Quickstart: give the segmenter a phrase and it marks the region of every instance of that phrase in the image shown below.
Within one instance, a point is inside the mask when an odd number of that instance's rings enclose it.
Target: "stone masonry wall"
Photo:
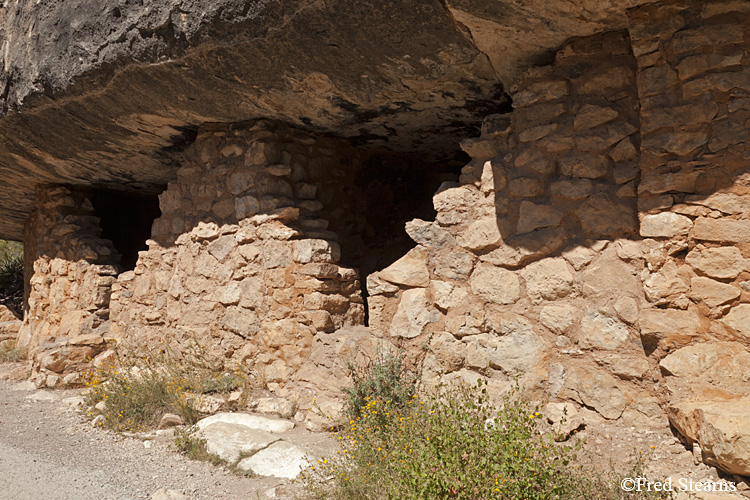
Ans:
[[[434,197],[435,221],[413,220],[405,228],[417,246],[387,268],[367,276],[369,331],[363,327],[365,313],[358,272],[341,263],[341,244],[362,245],[362,207],[354,180],[364,155],[340,141],[315,137],[273,122],[202,126],[188,160],[160,198],[161,214],[134,271],[115,276],[112,245],[101,239],[91,205],[82,194],[54,187],[39,190],[37,210],[27,225],[27,249],[34,249],[29,312],[20,338],[37,348],[34,377],[52,386],[71,373],[59,359],[64,353],[102,350],[105,329],[131,350],[169,350],[182,356],[197,350],[218,365],[242,365],[263,375],[270,388],[310,409],[313,396],[331,411],[346,374],[345,360],[392,341],[405,347],[427,386],[441,381],[485,379],[494,395],[508,391],[517,377],[529,397],[566,403],[570,422],[586,419],[620,420],[635,426],[666,418],[709,462],[731,473],[750,475],[750,158],[750,8],[746,2],[666,2],[630,9],[630,30],[571,40],[556,54],[553,65],[532,69],[511,90],[514,112],[485,118],[481,137],[461,142],[470,159],[457,183],[444,183]]]
[[[72,383],[78,380],[78,373],[84,370],[90,360],[106,348],[104,335],[109,317],[110,288],[115,279],[118,255],[109,241],[100,238],[99,220],[94,215],[94,207],[85,195],[60,186],[44,186],[36,190],[36,208],[26,225],[24,241],[26,266],[32,266],[33,273],[26,273],[29,278],[28,308],[19,337],[19,345],[33,349],[33,379],[39,383],[54,386],[61,382]]]
[[[744,416],[750,414],[750,264],[750,142],[750,6],[745,2],[672,2],[636,9],[631,13],[633,49],[638,61],[638,88],[641,105],[642,140],[639,203],[641,246],[646,267],[641,275],[646,299],[652,307],[641,314],[640,327],[647,354],[660,362],[670,421],[692,443],[698,443],[707,461],[733,473],[750,474],[750,422]]]
[[[486,118],[481,138],[461,143],[473,160],[463,169],[461,184],[444,184],[434,198],[436,222],[416,220],[407,224],[407,231],[419,246],[388,268],[368,277],[371,329],[428,350],[424,368],[425,381],[485,378],[495,393],[507,391],[517,374],[529,393],[571,399],[611,420],[624,416],[632,420],[661,416],[658,400],[649,391],[655,366],[644,356],[636,325],[643,295],[638,276],[642,265],[621,260],[637,233],[636,183],[638,175],[638,124],[634,61],[626,34],[616,33],[573,42],[559,52],[553,65],[530,72],[513,94],[514,113]]]
[[[614,33],[572,41],[556,55],[554,65],[530,71],[512,92],[515,110],[509,115],[486,117],[481,138],[461,143],[473,159],[464,169],[460,184],[445,184],[435,196],[436,221],[410,221],[406,230],[419,246],[390,267],[368,277],[371,323],[374,332],[402,340],[414,350],[428,350],[423,371],[425,381],[485,378],[496,393],[505,391],[516,374],[530,395],[574,402],[572,421],[582,415],[637,423],[666,417],[703,455],[705,461],[732,473],[749,475],[750,347],[750,190],[748,140],[750,81],[748,52],[750,9],[744,2],[671,2],[632,9],[630,33]]]
[[[175,354],[195,352],[196,348],[217,364],[238,364],[259,372],[270,387],[280,393],[294,382],[304,385],[299,370],[310,360],[315,342],[344,327],[364,324],[364,309],[357,270],[338,265],[340,257],[339,235],[328,227],[343,227],[357,204],[347,189],[359,159],[354,149],[334,140],[320,139],[268,121],[240,125],[208,125],[201,128],[189,159],[178,172],[178,177],[160,197],[161,217],[155,221],[148,251],[141,252],[136,268],[119,276],[112,292],[111,311],[114,335],[125,344],[153,351],[168,348]]]

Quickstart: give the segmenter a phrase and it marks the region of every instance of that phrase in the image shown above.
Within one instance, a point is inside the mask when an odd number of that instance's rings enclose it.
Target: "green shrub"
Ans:
[[[375,359],[370,361],[367,365],[359,367],[350,362],[348,366],[354,385],[341,389],[347,396],[344,413],[350,419],[359,417],[363,407],[373,398],[386,402],[395,408],[403,407],[410,401],[415,392],[415,377],[406,371],[400,353],[395,354],[391,352],[383,351],[378,353]]]
[[[0,246],[0,305],[5,305],[11,309],[15,314],[20,316],[22,312],[24,280],[24,261],[22,252],[17,252],[13,250],[16,247]]]
[[[175,434],[174,447],[181,453],[185,455],[192,460],[209,462],[216,466],[224,462],[218,456],[208,453],[206,445],[206,440],[198,436],[196,427],[191,427],[187,429],[178,429]]]
[[[527,402],[509,397],[496,407],[488,402],[484,386],[479,385],[474,388],[447,390],[425,400],[414,398],[400,409],[377,397],[368,398],[358,417],[351,419],[346,429],[339,436],[341,447],[336,457],[321,459],[315,467],[303,474],[302,479],[308,498],[336,500],[386,499],[391,500],[428,500],[447,499],[470,500],[505,499],[519,500],[639,498],[621,491],[610,482],[611,477],[594,474],[579,467],[574,446],[556,443],[550,433],[540,433],[542,415]]]

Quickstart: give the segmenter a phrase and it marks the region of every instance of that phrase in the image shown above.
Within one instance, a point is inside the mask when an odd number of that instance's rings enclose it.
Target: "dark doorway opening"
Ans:
[[[436,216],[432,200],[434,194],[443,182],[458,182],[461,169],[469,159],[464,153],[459,153],[455,158],[442,163],[429,163],[414,155],[390,153],[371,153],[366,155],[353,180],[352,196],[347,197],[353,201],[344,220],[333,219],[331,228],[339,234],[342,254],[341,265],[358,269],[361,281],[366,314],[367,308],[366,277],[372,273],[384,269],[403,256],[417,244],[405,232],[405,223],[417,218],[432,222]]]
[[[100,220],[100,226],[102,230],[102,238],[110,240],[121,257],[120,262],[120,272],[133,270],[137,262],[139,252],[147,249],[146,240],[150,238],[153,221],[161,215],[159,207],[158,196],[133,193],[128,193],[103,189],[92,190],[91,200],[95,210],[95,214]]]

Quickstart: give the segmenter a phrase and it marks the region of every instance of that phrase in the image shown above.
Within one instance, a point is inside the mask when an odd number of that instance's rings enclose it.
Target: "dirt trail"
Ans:
[[[219,467],[188,460],[170,448],[171,439],[164,437],[151,441],[149,448],[139,439],[125,437],[90,427],[63,399],[77,395],[79,391],[47,391],[40,393],[32,388],[21,390],[18,383],[3,379],[14,365],[0,365],[0,482],[0,500],[117,500],[148,499],[161,488],[181,491],[188,500],[249,500],[273,498],[268,492],[278,485],[280,480],[238,477]],[[27,399],[35,394],[43,395],[53,400]]]

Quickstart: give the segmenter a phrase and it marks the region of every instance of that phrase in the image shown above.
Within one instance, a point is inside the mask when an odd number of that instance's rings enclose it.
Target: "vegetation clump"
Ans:
[[[22,314],[23,296],[23,270],[24,266],[23,249],[19,243],[0,240],[0,305],[4,305],[11,309],[19,318]]]
[[[358,366],[350,362],[348,366],[353,385],[342,389],[347,397],[343,413],[350,418],[357,418],[361,416],[362,410],[372,399],[387,401],[390,407],[401,408],[411,401],[415,392],[415,377],[406,370],[401,356],[397,353],[382,351],[377,354],[375,359],[363,366]]]
[[[28,359],[28,351],[17,347],[17,343],[15,339],[10,339],[0,343],[0,363],[13,363],[22,361]]]
[[[247,384],[247,376],[239,370],[229,373],[217,372],[194,362],[176,362],[163,352],[156,356],[142,358],[139,366],[99,369],[88,375],[86,385],[89,389],[86,395],[89,416],[92,420],[100,415],[104,418],[99,420],[99,425],[112,430],[137,432],[158,427],[164,413],[172,413],[180,416],[187,425],[193,425],[202,415],[199,402],[203,394],[222,394],[244,389]]]
[[[543,423],[543,417],[538,408],[518,397],[518,389],[497,404],[492,403],[481,381],[472,387],[441,388],[426,399],[412,394],[406,402],[390,396],[392,392],[365,394],[374,387],[382,387],[371,382],[386,373],[396,377],[398,365],[390,358],[387,366],[372,364],[363,371],[347,394],[362,396],[364,403],[356,414],[350,410],[350,418],[343,431],[339,432],[340,448],[335,457],[324,458],[302,474],[302,479],[307,498],[323,500],[426,500],[447,499],[470,500],[508,499],[515,500],[661,498],[655,493],[626,493],[619,488],[619,476],[616,472],[602,473],[580,465],[585,462],[577,456],[581,444],[555,443],[554,434]],[[631,474],[642,474],[643,458],[635,457]],[[408,387],[409,380],[391,381]]]

